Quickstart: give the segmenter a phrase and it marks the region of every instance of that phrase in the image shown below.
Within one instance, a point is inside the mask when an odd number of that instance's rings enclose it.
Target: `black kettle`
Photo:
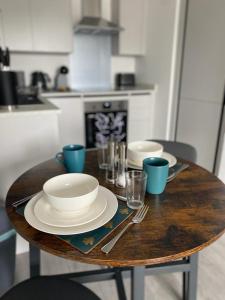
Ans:
[[[50,82],[50,78],[48,74],[47,73],[39,72],[33,72],[31,75],[31,86],[34,88],[42,90],[47,90],[48,86],[48,82]]]

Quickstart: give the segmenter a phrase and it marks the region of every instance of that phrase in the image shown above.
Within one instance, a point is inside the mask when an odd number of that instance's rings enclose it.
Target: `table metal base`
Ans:
[[[131,300],[144,300],[144,280],[145,276],[159,274],[157,273],[183,272],[183,300],[196,300],[197,294],[197,282],[198,260],[198,252],[181,260],[161,264],[146,266],[141,266],[129,267],[100,269],[89,271],[53,275],[56,277],[60,277],[69,278],[81,283],[95,282],[100,281],[115,280],[117,288],[118,296],[120,300],[127,300],[125,289],[123,283],[123,278],[131,277]],[[39,276],[40,274],[40,250],[35,247],[30,245],[30,277]]]

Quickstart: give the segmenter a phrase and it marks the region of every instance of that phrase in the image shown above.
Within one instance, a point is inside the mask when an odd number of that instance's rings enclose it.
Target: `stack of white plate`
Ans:
[[[24,214],[27,221],[31,226],[41,231],[52,234],[65,235],[78,234],[87,232],[99,228],[109,221],[115,214],[118,207],[118,203],[117,199],[113,193],[107,189],[99,185],[97,179],[92,176],[85,174],[72,173],[57,176],[50,179],[43,185],[43,191],[42,191],[30,200],[26,206]]]
[[[143,167],[143,161],[145,158],[154,157],[161,157],[165,159],[169,162],[169,167],[171,167],[175,165],[177,161],[175,157],[171,154],[163,151],[163,146],[160,144],[156,142],[150,141],[137,141],[128,144],[127,156],[128,158],[128,167],[135,169],[142,169]]]

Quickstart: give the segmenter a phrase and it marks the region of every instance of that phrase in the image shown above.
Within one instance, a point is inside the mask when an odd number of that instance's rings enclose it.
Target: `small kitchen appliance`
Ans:
[[[122,88],[120,89],[125,88],[134,87],[135,85],[135,74],[131,73],[120,73],[116,74],[116,88]]]
[[[17,79],[16,72],[10,71],[10,53],[8,48],[4,49],[0,47],[0,106],[8,107],[9,109],[13,106],[17,105]]]
[[[64,66],[61,66],[58,70],[55,79],[55,89],[58,91],[66,91],[70,90],[69,86],[68,85],[68,75],[69,71],[68,67]]]
[[[85,112],[85,132],[86,148],[95,148],[101,145],[105,145],[111,138],[118,142],[127,142],[127,130],[128,108],[128,101],[122,99],[117,101],[103,101],[89,102],[85,102],[84,106]]]
[[[48,74],[38,71],[36,71],[31,74],[31,86],[39,91],[43,91],[42,90],[46,91],[48,88],[48,83],[50,82],[50,78]]]

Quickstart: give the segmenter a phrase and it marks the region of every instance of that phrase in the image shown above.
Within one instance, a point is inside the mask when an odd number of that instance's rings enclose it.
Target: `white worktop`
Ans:
[[[43,97],[40,97],[40,100],[44,103],[42,104],[24,105],[20,105],[12,107],[9,110],[8,107],[0,107],[0,117],[5,117],[23,115],[34,115],[54,113],[60,113],[60,109],[56,106],[47,100]]]
[[[57,91],[52,91],[44,92],[43,91],[42,96],[47,98],[74,97],[84,97],[86,96],[91,97],[107,95],[107,96],[126,95],[140,94],[149,93],[154,90],[155,90],[156,86],[152,84],[148,85],[144,85],[146,86],[139,85],[137,86],[118,89],[95,89],[75,90],[67,91],[63,92]]]
[[[87,97],[110,96],[123,96],[127,95],[128,96],[145,94],[149,94],[156,89],[156,86],[152,84],[145,86],[138,86],[126,88],[116,89],[103,89],[77,90],[65,91],[67,92],[52,91],[42,92],[40,99],[44,104],[23,105],[19,105],[11,108],[10,110],[6,107],[0,107],[0,117],[6,117],[18,115],[42,114],[55,113],[60,113],[60,109],[46,99],[51,98],[66,98]]]

